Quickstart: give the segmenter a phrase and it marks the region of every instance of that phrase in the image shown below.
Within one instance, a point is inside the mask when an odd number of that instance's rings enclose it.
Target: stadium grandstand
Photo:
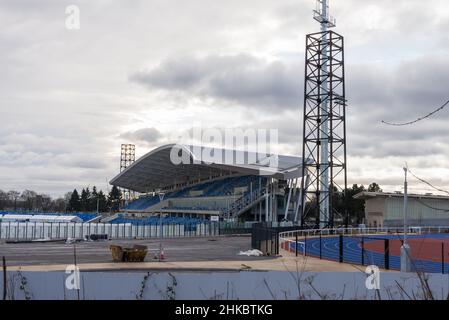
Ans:
[[[141,194],[135,199],[125,204],[122,212],[108,219],[109,223],[132,217],[148,222],[156,216],[162,216],[173,219],[180,218],[188,219],[211,220],[211,216],[221,220],[268,221],[295,220],[298,215],[300,193],[296,183],[301,176],[302,158],[290,156],[276,155],[243,151],[170,144],[159,147],[140,158],[110,181],[112,185]],[[177,157],[184,160],[176,164]]]

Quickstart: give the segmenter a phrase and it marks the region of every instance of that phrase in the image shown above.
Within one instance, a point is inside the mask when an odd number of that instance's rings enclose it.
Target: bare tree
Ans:
[[[9,190],[7,194],[9,199],[13,204],[14,206],[14,210],[17,210],[17,200],[18,200],[20,196],[20,192],[13,190]]]
[[[4,210],[7,205],[8,200],[8,196],[7,193],[2,190],[0,190],[0,210]]]
[[[52,201],[52,211],[59,212],[65,212],[66,210],[67,201],[63,198],[59,198]]]
[[[35,207],[35,206],[37,194],[35,191],[29,190],[24,190],[21,195],[21,197],[24,202],[24,209],[32,211]]]

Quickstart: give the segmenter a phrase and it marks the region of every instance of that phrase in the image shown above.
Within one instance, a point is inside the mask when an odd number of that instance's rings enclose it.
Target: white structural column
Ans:
[[[269,196],[270,192],[269,185],[269,179],[267,178],[266,186],[265,203],[265,222],[268,222],[269,220]]]
[[[298,193],[298,196],[295,211],[294,221],[297,222],[299,217],[299,213],[300,207],[301,207],[301,215],[303,215],[305,208],[302,207],[301,206],[302,203],[301,202],[302,196],[303,198],[303,193],[307,193],[307,189],[304,190],[300,189]],[[310,177],[308,173],[305,178],[304,176],[303,179],[305,179],[305,186],[307,186],[309,185]]]
[[[332,21],[329,12],[329,0],[317,0],[317,7],[315,11],[315,18],[320,24],[323,35],[321,44],[320,63],[320,105],[320,121],[319,128],[320,150],[319,173],[320,177],[319,188],[319,206],[320,210],[319,215],[321,228],[327,227],[331,217],[330,216],[329,171],[329,145],[330,141],[329,132],[329,108],[330,102],[329,100],[330,84],[328,80],[329,70],[329,57],[328,38],[326,34],[329,28],[335,26],[335,21]]]
[[[328,103],[329,103],[327,94],[329,90],[329,84],[327,79],[328,67],[328,48],[326,43],[324,46],[321,57],[322,68],[321,69],[321,106],[320,110],[321,116],[321,128],[320,132],[321,138],[321,152],[320,156],[321,160],[320,171],[321,178],[320,211],[320,228],[325,228],[327,223],[329,220],[329,147],[329,126],[328,117],[329,119]],[[328,0],[321,0],[321,13],[322,17],[321,26],[321,32],[328,32],[328,22],[329,18],[328,5]]]
[[[288,180],[288,184],[289,190],[287,201],[285,207],[284,221],[288,219],[288,213],[290,205],[292,193],[296,188],[297,184],[297,179],[291,179],[293,180]]]

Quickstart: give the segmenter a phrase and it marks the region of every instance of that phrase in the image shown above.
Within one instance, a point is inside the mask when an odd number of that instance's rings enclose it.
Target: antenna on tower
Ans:
[[[328,28],[332,28],[336,26],[336,19],[330,15],[329,8],[329,0],[317,0],[316,3],[316,9],[313,11],[314,15],[314,19],[320,23],[322,27],[322,31],[326,31]]]

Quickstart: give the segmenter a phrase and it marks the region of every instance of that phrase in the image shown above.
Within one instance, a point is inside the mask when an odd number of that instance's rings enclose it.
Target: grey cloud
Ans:
[[[154,128],[143,128],[135,131],[131,131],[120,134],[119,138],[125,139],[131,142],[136,141],[145,142],[151,144],[158,141],[161,137],[162,136],[160,132],[156,129]]]
[[[104,183],[118,171],[120,141],[117,137],[122,127],[135,122],[135,116],[143,120],[138,126],[156,127],[159,122],[169,133],[195,118],[205,121],[213,120],[213,126],[252,126],[279,129],[280,146],[287,152],[297,154],[301,141],[301,122],[304,38],[306,33],[317,31],[318,25],[312,18],[313,0],[231,0],[224,2],[202,0],[182,1],[169,0],[135,1],[130,5],[125,1],[103,1],[73,0],[81,9],[81,31],[69,32],[64,28],[65,4],[54,0],[2,0],[0,4],[0,57],[4,64],[0,79],[0,174],[1,188],[32,188],[41,192],[62,193],[76,186]],[[394,128],[383,126],[381,120],[406,121],[431,111],[448,98],[448,24],[447,0],[365,0],[331,1],[331,10],[337,19],[337,31],[345,36],[347,53],[348,135],[349,168],[353,173],[351,179],[373,182],[362,174],[368,166],[353,159],[366,156],[374,172],[381,171],[384,176],[375,178],[394,185],[396,180],[381,170],[388,170],[398,158],[419,161],[431,159],[421,165],[436,170],[447,167],[449,111],[445,111],[412,127]],[[154,141],[144,146],[150,148],[165,140],[163,136],[128,131],[131,141]],[[131,74],[149,62],[162,62],[152,68]],[[158,113],[175,108],[166,119]],[[150,114],[151,106],[158,106],[157,114]],[[143,86],[129,84],[129,74],[132,81]]]
[[[164,61],[158,67],[145,71],[141,71],[131,76],[131,80],[147,87],[162,89],[174,92],[184,92],[187,96],[210,98],[222,100],[232,104],[258,108],[269,108],[290,109],[297,106],[300,102],[300,91],[302,80],[301,67],[287,64],[282,61],[271,62],[246,54],[230,56],[221,56],[213,55],[203,58],[181,57]]]
[[[360,105],[370,108],[371,114],[378,116],[407,116],[420,115],[437,107],[449,99],[449,76],[447,72],[449,68],[449,55],[444,54],[440,55],[428,55],[410,60],[400,62],[396,65],[382,64],[348,65],[347,70],[348,86],[348,94],[351,104],[358,107]]]

